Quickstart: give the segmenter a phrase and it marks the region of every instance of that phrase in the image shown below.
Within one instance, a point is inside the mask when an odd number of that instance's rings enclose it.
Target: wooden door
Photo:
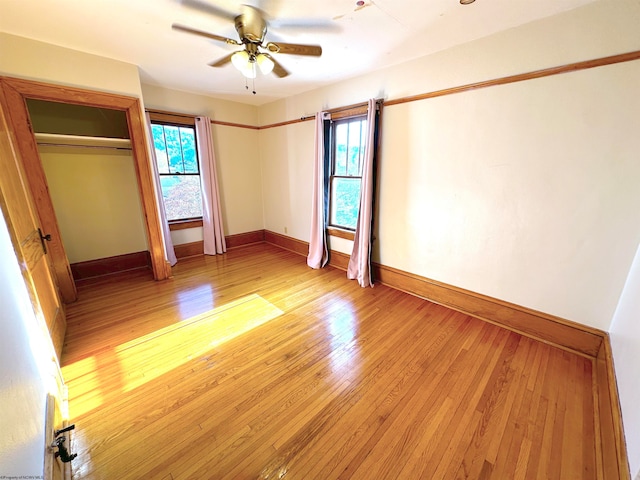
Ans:
[[[25,186],[29,191],[33,199],[34,212],[40,222],[39,226],[43,234],[49,236],[46,246],[53,275],[59,291],[61,299],[65,304],[75,302],[77,298],[77,291],[66,252],[64,247],[55,212],[49,192],[45,173],[39,155],[33,134],[25,101],[19,93],[13,89],[3,86],[6,103],[7,122],[15,140],[15,149],[24,173]]]
[[[34,203],[26,185],[26,179],[15,143],[6,116],[7,108],[4,93],[0,89],[0,206],[6,221],[37,318],[41,321],[41,327],[49,333],[57,356],[60,361],[66,327],[66,318],[44,246],[45,242],[41,237],[40,223],[34,207]]]

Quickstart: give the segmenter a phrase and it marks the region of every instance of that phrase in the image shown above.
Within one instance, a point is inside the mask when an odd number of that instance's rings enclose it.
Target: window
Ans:
[[[195,130],[193,126],[152,122],[152,133],[166,215],[169,222],[174,221],[192,219],[202,217],[202,201],[199,166],[196,145]]]
[[[366,144],[367,116],[358,116],[333,121],[331,125],[331,137],[332,141],[330,161],[329,194],[329,226],[353,231],[356,227],[360,201],[360,195],[362,168]]]

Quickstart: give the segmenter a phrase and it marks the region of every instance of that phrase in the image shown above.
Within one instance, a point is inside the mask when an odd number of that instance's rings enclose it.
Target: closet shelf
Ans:
[[[106,137],[83,136],[63,134],[39,133],[35,133],[36,140],[39,145],[60,146],[88,147],[99,148],[131,149],[131,143],[130,139],[114,138]]]

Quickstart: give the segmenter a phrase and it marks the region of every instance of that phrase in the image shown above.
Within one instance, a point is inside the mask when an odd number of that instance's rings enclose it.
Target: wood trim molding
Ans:
[[[151,258],[152,269],[156,280],[163,280],[170,277],[171,273],[166,267],[164,245],[160,220],[156,202],[155,183],[149,160],[151,156],[146,135],[146,121],[139,98],[134,98],[132,103],[126,111],[139,188],[144,214],[146,219],[145,223]]]
[[[417,101],[484,88],[512,83],[593,68],[632,61],[640,59],[640,50],[626,53],[552,67],[474,83],[439,90],[380,102],[385,107]],[[315,116],[309,115],[300,118],[258,126],[214,120],[210,120],[212,124],[259,130],[264,130],[314,120]],[[351,115],[358,114],[364,105],[364,113],[366,113],[366,102],[326,110],[331,113],[335,114],[334,118]],[[176,123],[184,122],[184,118],[194,120],[195,116],[158,110],[146,109],[150,113],[183,118],[183,120],[176,120]],[[342,112],[348,112],[345,116]]]
[[[203,219],[194,219],[191,220],[172,221],[168,223],[170,231],[173,231],[193,228],[202,227],[203,225]]]
[[[289,120],[257,127],[260,130],[273,128],[295,124],[309,121],[313,121],[316,117],[314,115],[310,116],[305,116],[298,119]]]
[[[174,252],[177,259],[190,257],[200,255],[204,255],[204,241],[199,241],[183,244],[174,245]]]
[[[226,236],[225,237],[226,244],[228,249],[236,248],[252,244],[264,242],[265,230],[258,230],[256,231],[248,232]],[[183,258],[200,255],[204,255],[204,249],[203,240],[189,243],[174,245],[174,250],[175,254],[178,259]]]
[[[327,112],[331,114],[332,119],[337,119],[345,117],[360,115],[366,115],[368,108],[368,102],[361,102],[361,103],[344,106],[326,110]],[[301,118],[269,124],[257,127],[259,130],[272,128],[314,120],[316,115],[308,115]],[[380,104],[384,101],[379,100]]]
[[[338,228],[332,227],[327,227],[326,231],[328,235],[337,237],[353,241],[355,238],[355,234],[354,232]]]
[[[264,238],[266,242],[301,255],[307,256],[309,252],[309,244],[307,242],[277,233],[267,230],[265,230]]]
[[[368,111],[368,103],[364,103],[356,106],[341,108],[343,109],[337,109],[334,111],[329,111],[332,120],[357,116],[366,116]]]
[[[439,90],[416,95],[403,97],[384,101],[384,107],[417,101],[484,88],[540,78],[582,70],[632,61],[640,59],[640,50],[631,52],[578,62],[563,65],[489,80]],[[309,116],[293,120],[264,125],[259,127],[261,129],[267,129],[304,121],[313,120],[314,116]],[[355,108],[361,104],[353,104],[355,105],[329,110],[329,112],[337,112],[344,109]]]
[[[529,337],[593,358],[597,356],[602,343],[604,332],[593,328],[487,296],[449,285],[390,267],[373,263],[374,278],[380,283],[498,325]],[[266,230],[265,241],[302,255],[308,255],[308,243]],[[346,270],[349,256],[339,252],[330,251],[330,265]]]
[[[265,230],[258,230],[254,231],[231,235],[225,237],[227,248],[234,248],[252,244],[259,243],[264,241]]]
[[[499,78],[473,83],[451,88],[444,89],[417,95],[404,97],[393,100],[385,101],[384,106],[389,106],[459,93],[484,88],[540,78],[598,67],[637,60],[640,59],[640,50],[637,51],[568,64]]]
[[[145,110],[149,115],[150,120],[153,122],[162,122],[178,124],[182,125],[186,125],[195,126],[195,116],[168,112],[155,111],[151,110]]]
[[[604,333],[596,329],[524,307],[403,271],[390,267],[374,263],[374,278],[381,283],[495,324],[524,335],[593,358],[598,354]]]
[[[214,125],[225,126],[240,128],[255,130],[260,130],[261,128],[262,127],[250,125],[230,122],[221,121],[215,120],[211,120],[210,123]]]
[[[628,463],[621,411],[614,369],[614,364],[609,336],[605,333],[597,357],[593,360],[595,426],[596,426],[596,461],[598,477],[607,480],[631,480],[631,476]]]
[[[71,269],[76,280],[80,280],[125,271],[151,267],[150,256],[148,251],[141,251],[121,255],[71,264]]]
[[[198,115],[186,114],[153,109],[145,109],[149,114],[152,121],[166,122],[189,125],[195,125],[195,120]],[[210,123],[214,125],[229,126],[233,127],[257,130],[261,127],[245,124],[222,121],[210,119]]]
[[[329,265],[344,271],[347,271],[350,255],[337,251],[331,250],[329,258]]]
[[[191,122],[195,125],[195,115],[194,114],[169,111],[158,109],[149,108],[145,108],[145,112],[149,113],[152,120],[156,116],[160,121],[162,118],[171,117],[182,118],[181,122]]]

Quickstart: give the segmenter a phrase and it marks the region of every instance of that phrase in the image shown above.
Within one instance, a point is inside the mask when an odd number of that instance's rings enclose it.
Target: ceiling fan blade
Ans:
[[[297,55],[314,56],[321,56],[322,50],[321,46],[315,45],[304,45],[298,44],[284,43],[280,42],[276,43],[269,42],[266,46],[267,50],[271,53],[293,54]]]
[[[308,32],[312,30],[330,33],[336,33],[341,31],[342,27],[334,21],[330,20],[315,18],[306,18],[284,19],[276,18],[274,19],[269,19],[269,25],[271,29],[278,30],[301,31]]]
[[[198,11],[216,16],[224,19],[233,21],[233,20],[237,15],[237,13],[231,12],[215,6],[205,1],[199,0],[179,0],[182,5],[186,7],[191,8]]]
[[[231,57],[237,52],[234,52],[230,54],[225,56],[214,62],[209,63],[209,66],[214,67],[221,67],[231,62]]]
[[[283,78],[289,75],[289,72],[276,60],[270,55],[265,53],[264,55],[268,57],[274,63],[274,67],[272,73],[273,73],[280,78]]]
[[[235,40],[229,38],[214,34],[195,29],[185,26],[178,24],[173,24],[172,27],[173,29],[201,36],[229,44],[234,45],[241,45],[241,43]]]

